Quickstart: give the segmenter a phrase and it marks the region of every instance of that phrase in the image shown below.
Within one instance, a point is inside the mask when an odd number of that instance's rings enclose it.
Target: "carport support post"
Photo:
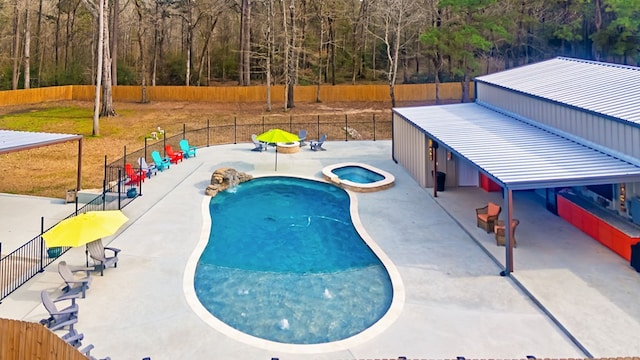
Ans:
[[[513,248],[511,226],[512,228],[512,200],[513,202],[512,194],[512,190],[505,187],[503,192],[505,209],[506,214],[505,227],[505,270],[502,271],[500,275],[505,276],[509,275],[513,270]]]
[[[431,141],[432,146],[433,160],[433,169],[434,167],[433,174],[433,193],[434,197],[437,197],[437,173],[438,175],[437,166],[437,155],[438,143],[434,141]]]

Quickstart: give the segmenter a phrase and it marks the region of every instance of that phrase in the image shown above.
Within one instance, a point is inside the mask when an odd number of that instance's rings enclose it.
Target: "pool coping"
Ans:
[[[350,213],[354,227],[361,237],[382,263],[390,278],[393,293],[391,303],[385,314],[371,326],[359,333],[344,339],[327,343],[313,344],[290,344],[277,342],[260,338],[247,334],[232,327],[218,319],[205,308],[199,300],[196,294],[194,284],[195,273],[199,259],[209,240],[211,224],[211,217],[209,213],[210,196],[204,196],[201,205],[201,214],[203,222],[200,237],[186,264],[183,280],[183,291],[187,302],[192,311],[210,327],[231,338],[252,346],[272,351],[278,351],[297,354],[310,354],[346,350],[355,346],[363,344],[379,335],[387,329],[400,317],[406,298],[405,288],[399,272],[395,265],[382,249],[366,231],[359,217],[357,195],[347,189],[343,189],[350,198]],[[299,176],[278,175],[284,177],[296,178],[324,182],[316,178]],[[273,175],[255,176],[254,178],[271,177]]]

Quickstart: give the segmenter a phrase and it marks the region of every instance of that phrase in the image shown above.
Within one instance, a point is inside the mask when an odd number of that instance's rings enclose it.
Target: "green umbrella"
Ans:
[[[290,133],[286,131],[279,129],[272,129],[268,131],[257,136],[256,140],[268,143],[277,143],[281,142],[284,143],[295,142],[300,140],[298,135]],[[277,172],[277,145],[276,147],[275,170]]]

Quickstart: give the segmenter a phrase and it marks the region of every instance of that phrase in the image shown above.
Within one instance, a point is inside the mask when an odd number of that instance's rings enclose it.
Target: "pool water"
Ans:
[[[336,175],[341,179],[348,180],[352,182],[363,184],[374,183],[385,179],[385,177],[380,174],[359,166],[346,166],[333,169],[332,172]]]
[[[244,333],[267,340],[291,344],[319,344],[348,338],[370,327],[385,315],[392,301],[393,292],[389,274],[380,260],[361,238],[352,223],[349,209],[350,199],[345,191],[332,185],[311,180],[282,177],[263,177],[241,184],[231,192],[223,192],[212,198],[209,207],[212,220],[210,238],[196,266],[194,284],[197,297],[204,307],[219,320]]]

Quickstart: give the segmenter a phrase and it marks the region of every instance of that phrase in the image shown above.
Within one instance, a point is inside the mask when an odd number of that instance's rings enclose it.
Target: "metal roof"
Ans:
[[[398,108],[392,110],[420,129],[443,147],[460,157],[466,158],[487,175],[503,186],[515,190],[601,184],[640,181],[640,167],[611,155],[579,143],[528,123],[502,114],[475,103],[448,105]]]
[[[490,84],[556,102],[576,107],[603,115],[635,123],[640,125],[640,68],[636,67],[561,57],[474,78],[477,82]]]
[[[14,131],[8,130],[0,130],[0,154],[18,151],[65,142],[77,140],[83,137],[81,135],[61,134],[37,132]]]

